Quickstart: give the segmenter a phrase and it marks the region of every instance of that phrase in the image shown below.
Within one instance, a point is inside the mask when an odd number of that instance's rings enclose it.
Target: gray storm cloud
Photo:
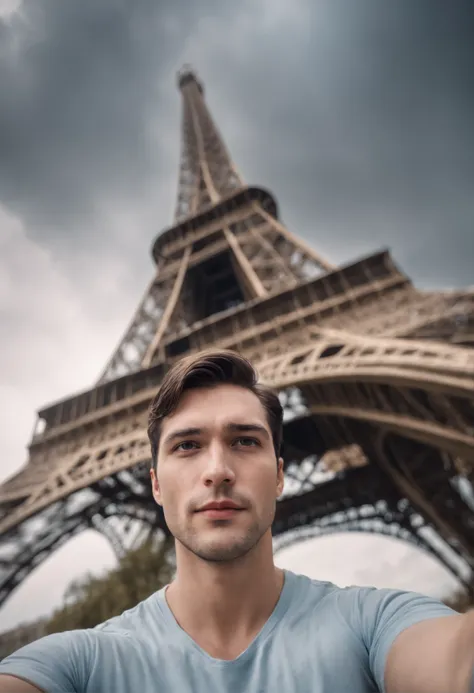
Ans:
[[[168,27],[175,14],[179,19],[179,28],[185,36],[196,19],[197,11],[180,2],[158,3],[153,0],[141,0],[131,3],[109,0],[83,0],[76,2],[57,0],[25,0],[18,15],[7,24],[0,25],[0,81],[4,95],[0,107],[0,198],[31,225],[32,233],[42,235],[46,229],[65,235],[81,232],[83,237],[105,199],[127,200],[140,195],[150,178],[168,175],[168,162],[163,160],[160,140],[151,138],[150,123],[171,106],[161,95],[162,83],[173,79],[175,40]]]
[[[0,200],[27,223],[29,233],[46,243],[71,248],[109,242],[113,230],[103,225],[102,210],[108,205],[134,206],[146,198],[160,225],[171,222],[172,200],[166,199],[175,194],[179,128],[179,103],[173,73],[185,57],[192,59],[206,83],[209,103],[247,180],[271,186],[281,202],[286,222],[337,262],[388,244],[406,268],[427,285],[471,283],[474,201],[473,91],[470,72],[474,59],[474,9],[469,1],[407,0],[381,4],[378,0],[299,2],[218,3],[207,0],[200,3],[104,0],[24,0],[20,16],[0,28],[0,79],[4,96],[0,105]],[[158,227],[140,230],[137,241],[147,244]],[[148,247],[135,251],[143,257]]]

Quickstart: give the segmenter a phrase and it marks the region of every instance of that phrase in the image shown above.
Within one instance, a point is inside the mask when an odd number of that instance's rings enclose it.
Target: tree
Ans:
[[[132,607],[171,581],[174,571],[173,558],[173,538],[166,538],[158,545],[152,539],[146,540],[141,546],[128,552],[119,562],[118,566],[102,577],[88,576],[71,584],[66,592],[64,605],[54,612],[46,627],[47,633],[51,633],[82,628],[90,628]]]

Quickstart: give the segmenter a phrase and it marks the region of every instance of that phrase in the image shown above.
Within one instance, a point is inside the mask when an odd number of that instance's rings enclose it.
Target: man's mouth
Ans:
[[[214,519],[229,519],[241,512],[241,509],[230,508],[214,509],[211,508],[201,511],[201,515],[202,514],[209,518]]]
[[[208,518],[217,519],[227,519],[231,518],[243,510],[243,508],[231,501],[217,501],[208,503],[200,507],[196,512],[203,514]]]

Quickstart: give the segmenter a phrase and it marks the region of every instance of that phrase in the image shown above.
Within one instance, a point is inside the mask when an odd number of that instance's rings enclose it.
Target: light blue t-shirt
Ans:
[[[245,651],[232,661],[219,660],[208,655],[180,628],[166,602],[164,588],[130,610],[92,629],[50,635],[24,647],[0,662],[0,673],[11,674],[27,680],[48,693],[239,693],[263,693],[277,691],[293,693],[363,693],[384,690],[384,671],[388,651],[397,635],[407,627],[425,619],[449,615],[455,613],[440,602],[418,594],[384,589],[353,587],[341,589],[331,583],[318,581],[286,571],[284,586],[276,607],[261,631]]]

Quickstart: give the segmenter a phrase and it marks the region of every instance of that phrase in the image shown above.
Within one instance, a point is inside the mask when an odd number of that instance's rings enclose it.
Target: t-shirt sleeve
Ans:
[[[435,618],[452,615],[457,613],[438,600],[416,593],[385,589],[366,588],[359,591],[359,611],[361,634],[368,651],[370,669],[379,691],[385,693],[384,677],[386,661],[390,648],[399,634],[407,628],[425,620]]]
[[[49,635],[25,646],[8,656],[0,662],[0,674],[8,674],[25,680],[47,693],[82,693],[86,691],[91,659],[91,641],[88,632],[81,630]]]

